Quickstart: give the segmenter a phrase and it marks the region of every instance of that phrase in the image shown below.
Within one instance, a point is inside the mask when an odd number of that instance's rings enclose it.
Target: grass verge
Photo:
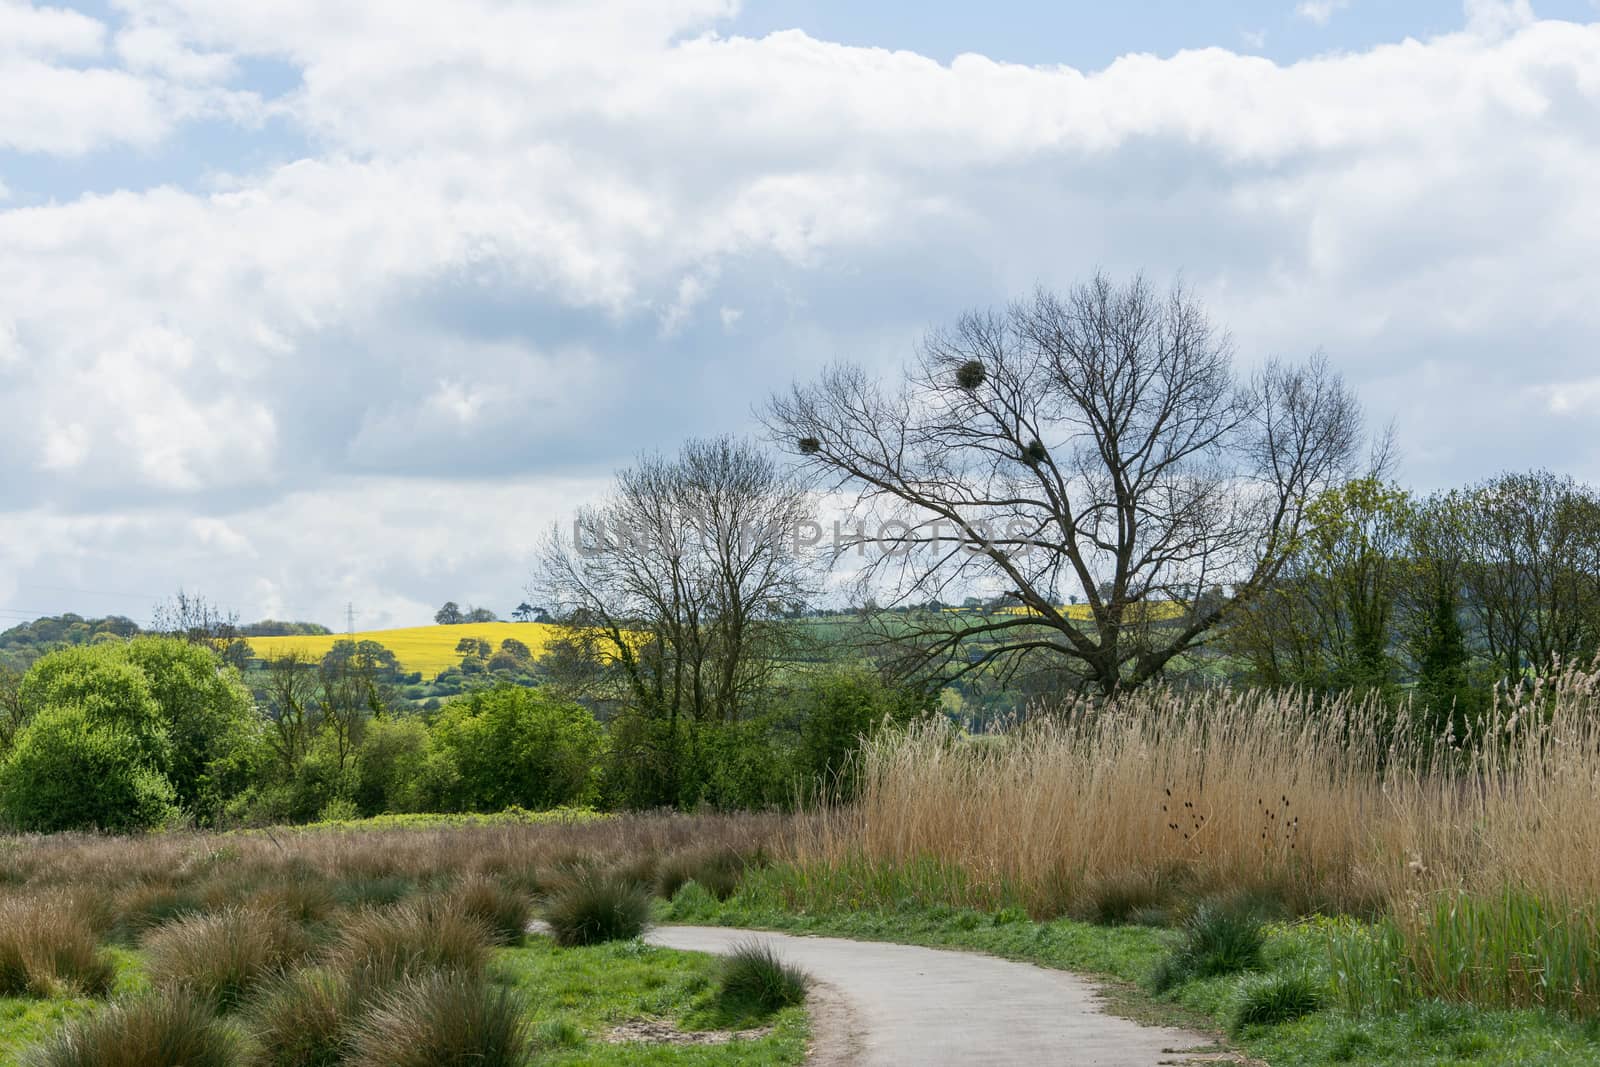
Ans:
[[[531,938],[525,947],[501,950],[490,968],[491,977],[528,993],[533,1027],[544,1048],[540,1066],[679,1065],[686,1067],[780,1067],[802,1063],[809,1030],[803,1008],[786,1008],[774,1014],[730,1017],[717,991],[724,964],[713,957],[653,947],[634,940],[577,948],[561,948],[542,938]],[[603,1039],[614,1027],[641,1019],[668,1020],[687,1033],[771,1026],[767,1036],[712,1045],[610,1044]]]
[[[1600,1027],[1539,1010],[1486,1010],[1428,1000],[1385,1014],[1350,1015],[1331,1001],[1333,945],[1359,924],[1349,919],[1266,924],[1258,963],[1238,973],[1188,978],[1161,995],[1150,992],[1151,977],[1185,947],[1182,931],[1133,925],[1099,926],[1069,919],[1035,922],[1020,907],[989,912],[910,902],[897,909],[792,910],[780,904],[796,873],[781,866],[747,875],[738,892],[723,902],[690,883],[660,913],[663,922],[734,926],[972,950],[1074,971],[1095,978],[1105,989],[1107,1010],[1144,1023],[1190,1027],[1218,1034],[1218,1042],[1275,1067],[1356,1064],[1372,1067],[1557,1064],[1600,1067]],[[1263,1010],[1269,988],[1277,999],[1295,1001],[1292,1011],[1281,1005]],[[1316,1010],[1299,1013],[1312,1006],[1303,991],[1317,989]],[[1275,1014],[1284,1020],[1274,1025],[1251,1021]]]

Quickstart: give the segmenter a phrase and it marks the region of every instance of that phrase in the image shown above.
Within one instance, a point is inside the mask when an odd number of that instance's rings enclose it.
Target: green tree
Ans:
[[[178,804],[200,822],[213,822],[229,799],[248,787],[260,727],[237,671],[224,665],[217,651],[176,638],[142,637],[127,643],[119,640],[53,652],[37,661],[19,686],[19,702],[25,719],[52,707],[77,707],[92,721],[125,734],[140,746],[142,762],[163,776],[172,786]]]
[[[1600,494],[1590,487],[1545,471],[1503,474],[1450,497],[1464,546],[1463,582],[1469,613],[1490,657],[1497,662],[1505,682],[1516,686],[1562,665],[1587,664],[1600,650]]]
[[[25,719],[29,720],[51,707],[74,707],[80,709],[89,722],[126,734],[138,748],[140,761],[165,774],[171,763],[172,749],[161,708],[156,700],[148,677],[129,657],[126,646],[118,643],[60,649],[38,660],[22,679],[19,694]]]
[[[165,770],[181,806],[203,822],[213,822],[228,799],[248,786],[249,750],[259,747],[261,725],[253,710],[252,699],[235,668],[223,664],[217,652],[203,646],[169,638],[138,638],[125,646],[125,656],[145,675],[170,742],[171,754]]]
[[[1488,701],[1487,684],[1474,685],[1472,667],[1473,653],[1462,619],[1465,608],[1462,592],[1465,565],[1463,525],[1458,498],[1438,494],[1418,505],[1411,530],[1412,579],[1402,610],[1406,652],[1414,672],[1413,714],[1432,735],[1464,739],[1471,733]]]
[[[889,685],[872,673],[858,671],[833,674],[817,680],[799,694],[797,702],[801,728],[795,768],[811,786],[844,799],[853,796],[858,784],[856,756],[863,742],[885,727],[904,724],[920,713],[931,712],[934,698],[913,688]]]
[[[437,790],[433,786],[433,743],[425,723],[418,717],[403,716],[369,722],[358,754],[356,778],[352,799],[363,816],[423,810],[434,803]]]
[[[20,690],[22,675],[5,664],[0,662],[0,759],[8,751],[17,733],[23,725],[23,709]]]
[[[591,713],[580,705],[554,698],[536,690],[504,685],[453,701],[440,712],[432,731],[434,745],[453,768],[456,779],[443,800],[451,810],[494,811],[515,805],[534,810],[593,802],[596,798],[598,761],[603,749],[603,732]]]
[[[1294,542],[1280,577],[1237,612],[1227,636],[1230,649],[1250,662],[1253,678],[1267,684],[1396,695],[1399,678],[1394,650],[1397,603],[1409,577],[1409,533],[1414,507],[1405,491],[1369,475],[1321,492],[1307,507],[1305,530]]]
[[[79,705],[51,705],[38,712],[18,735],[14,748],[0,767],[0,816],[15,829],[37,832],[88,829],[123,832],[157,828],[174,815],[175,795],[168,780],[146,760],[146,741],[124,725]]]

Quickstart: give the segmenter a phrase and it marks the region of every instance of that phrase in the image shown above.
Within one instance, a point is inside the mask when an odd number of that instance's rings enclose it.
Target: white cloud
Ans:
[[[1187,274],[1252,358],[1325,346],[1384,418],[1404,401],[1403,442],[1424,484],[1535,455],[1550,430],[1534,417],[1493,438],[1459,429],[1460,413],[1554,404],[1539,387],[1582,380],[1600,323],[1589,288],[1600,223],[1591,177],[1600,167],[1600,27],[1527,21],[1518,4],[1471,4],[1466,28],[1446,36],[1282,65],[1218,49],[1126,57],[1095,73],[846,47],[788,31],[756,40],[715,35],[724,2],[341,4],[217,5],[196,0],[127,0],[128,18],[111,39],[71,17],[0,63],[0,136],[29,151],[85,152],[112,142],[158,147],[182,121],[207,113],[252,122],[269,106],[310,145],[307,158],[279,165],[216,161],[232,178],[0,209],[0,449],[15,460],[0,503],[30,533],[65,530],[43,566],[112,550],[111,517],[132,547],[171,537],[234,596],[288,614],[318,582],[317,609],[355,597],[398,619],[414,607],[411,588],[521,580],[526,544],[460,545],[460,508],[538,526],[571,505],[552,479],[599,477],[640,449],[670,448],[690,433],[742,429],[764,392],[837,357],[898,362],[927,325],[1041,282],[1062,286],[1097,268]],[[267,105],[232,81],[256,59],[288,65],[298,88]],[[394,553],[341,576],[313,556],[334,542]],[[96,69],[56,62],[111,40],[124,67]],[[413,494],[454,511],[444,521],[412,506]],[[77,509],[71,522],[47,510],[53,499]],[[448,474],[495,484],[451,489]],[[338,518],[368,508],[384,520]]]
[[[1468,21],[1468,28],[1470,32],[1497,37],[1528,26],[1536,20],[1530,0],[1463,0],[1463,5]]]
[[[170,122],[152,88],[138,78],[120,70],[55,66],[26,57],[0,55],[0,149],[76,156],[109,142],[151,146],[170,130]]]
[[[1600,377],[1584,379],[1534,387],[1532,391],[1550,414],[1561,416],[1593,415],[1600,416]]]
[[[236,65],[232,57],[226,54],[201,52],[185,46],[173,30],[148,26],[137,26],[118,33],[116,40],[116,50],[129,70],[140,72],[151,72],[181,82],[206,83],[225,81],[235,73]]]
[[[1335,13],[1350,6],[1350,0],[1301,0],[1296,7],[1297,15],[1320,26],[1327,25]]]
[[[95,56],[103,50],[106,31],[104,24],[86,15],[62,8],[35,6],[25,0],[0,0],[0,57],[21,55],[39,58]]]

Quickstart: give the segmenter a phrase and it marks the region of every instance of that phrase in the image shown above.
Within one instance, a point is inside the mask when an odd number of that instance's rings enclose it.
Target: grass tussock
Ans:
[[[1184,925],[1182,942],[1155,970],[1150,983],[1155,992],[1165,992],[1186,981],[1256,970],[1262,966],[1265,932],[1261,920],[1248,910],[1234,906],[1207,904],[1198,909]]]
[[[237,1006],[252,989],[303,956],[310,947],[304,931],[287,916],[278,910],[239,906],[185,918],[159,928],[144,943],[148,972],[155,985],[185,990],[223,1010]]]
[[[544,910],[544,917],[557,943],[563,946],[593,945],[609,941],[633,939],[641,935],[649,924],[651,897],[634,882],[599,874],[587,873],[574,878],[570,884],[547,899]]]
[[[340,930],[328,956],[328,964],[343,975],[384,986],[436,970],[477,974],[484,970],[495,936],[483,922],[443,900],[428,902],[410,902],[389,908],[366,911],[350,918]]]
[[[1230,1025],[1233,1032],[1239,1033],[1252,1026],[1271,1026],[1293,1021],[1320,1010],[1325,998],[1323,982],[1303,973],[1280,973],[1247,980],[1240,987],[1232,1012]]]
[[[243,1041],[236,1027],[214,1016],[212,1006],[203,999],[179,990],[116,1003],[86,1018],[69,1023],[56,1036],[31,1050],[23,1062],[29,1067],[237,1067],[242,1061]]]
[[[0,996],[102,995],[110,987],[114,968],[99,947],[92,923],[72,899],[0,897]]]
[[[811,983],[810,977],[798,968],[783,961],[768,943],[753,941],[736,946],[725,961],[718,991],[718,1000],[723,1012],[733,1016],[767,1016],[785,1008],[804,1004]]]
[[[246,1016],[254,1047],[249,1062],[255,1067],[336,1067],[346,1050],[350,1025],[363,1006],[347,977],[325,968],[303,968],[282,976],[263,987],[250,1004]]]
[[[532,903],[527,894],[485,874],[470,874],[444,895],[446,906],[456,908],[463,914],[479,921],[489,930],[496,943],[502,945],[516,945],[523,940],[532,917]]]
[[[524,1067],[532,1062],[533,1051],[524,1004],[511,989],[490,984],[478,976],[446,972],[410,979],[385,994],[356,1028],[347,1062],[352,1067]]]

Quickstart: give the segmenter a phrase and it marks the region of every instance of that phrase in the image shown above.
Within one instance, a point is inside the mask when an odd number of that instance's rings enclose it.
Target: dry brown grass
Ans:
[[[634,871],[638,880],[652,880],[659,856],[705,849],[748,855],[780,846],[795,825],[788,817],[648,815],[565,822],[499,823],[466,826],[283,830],[229,834],[180,832],[136,837],[87,835],[0,836],[0,995],[106,995],[115,973],[102,941],[138,947],[155,992],[98,1008],[29,1053],[41,1064],[237,1062],[245,1045],[252,1064],[304,1067],[341,1063],[522,1063],[529,1048],[521,1003],[488,983],[484,971],[494,946],[521,940],[536,900],[609,869]]]
[[[943,724],[928,724],[868,747],[859,804],[805,824],[791,856],[805,864],[862,871],[917,867],[939,870],[956,903],[981,907],[1021,902],[1037,913],[1058,914],[1087,899],[1173,885],[1191,900],[1212,893],[1256,892],[1297,910],[1367,910],[1445,887],[1492,891],[1519,886],[1582,900],[1600,895],[1600,705],[1596,675],[1576,674],[1495,708],[1482,744],[1414,736],[1380,708],[1344,702],[1317,707],[1307,698],[1256,692],[1141,693],[1110,708],[1071,704],[997,739],[964,740]]]
[[[288,876],[341,882],[359,879],[397,878],[415,886],[444,885],[471,872],[532,886],[560,868],[579,864],[604,867],[633,861],[643,855],[663,855],[693,846],[725,848],[750,853],[786,840],[793,822],[780,815],[661,815],[620,816],[601,820],[408,829],[314,829],[230,834],[176,833],[138,837],[105,837],[87,834],[0,836],[0,885],[31,890],[60,886],[137,887],[148,893],[181,887],[193,894],[202,906],[221,907],[239,903],[243,896],[279,885]]]
[[[93,924],[80,900],[69,897],[26,898],[0,896],[0,996],[25,995],[43,997],[65,994],[104,994],[112,981],[113,968],[99,948]]]
[[[149,976],[159,986],[171,986],[197,995],[226,1010],[235,1006],[256,986],[305,956],[310,946],[305,932],[282,911],[252,907],[229,907],[213,913],[190,916],[165,925],[153,933],[144,944]]]

